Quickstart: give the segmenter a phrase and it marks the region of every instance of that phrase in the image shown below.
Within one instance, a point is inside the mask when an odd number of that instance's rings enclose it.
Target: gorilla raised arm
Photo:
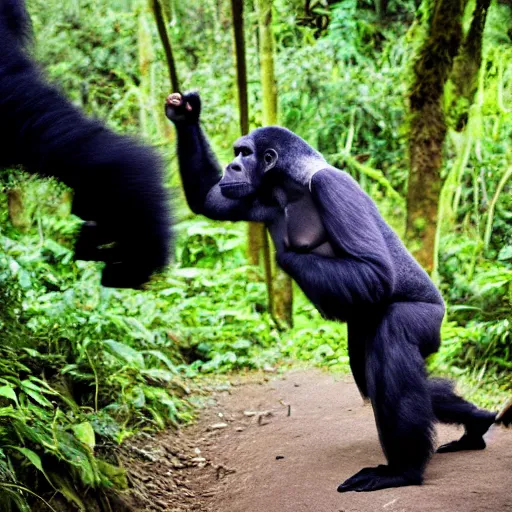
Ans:
[[[328,242],[326,233],[309,191],[304,186],[298,186],[291,180],[283,180],[286,190],[276,183],[272,186],[262,186],[273,179],[269,171],[275,168],[278,162],[280,167],[289,166],[285,159],[297,152],[307,154],[312,164],[322,168],[327,165],[323,157],[295,135],[281,128],[257,130],[250,136],[240,138],[234,145],[235,159],[227,166],[224,177],[199,124],[200,100],[198,95],[191,93],[184,102],[179,94],[172,94],[167,98],[166,115],[178,126],[178,153],[181,175],[188,203],[193,212],[218,220],[238,220],[267,222],[274,231],[284,230],[280,241],[286,246],[292,245],[296,251],[312,251],[326,255],[334,255]],[[269,141],[268,145],[263,144],[265,140]]]
[[[129,138],[115,134],[98,121],[87,119],[58,91],[46,82],[36,65],[30,58],[24,45],[29,31],[29,20],[22,0],[1,0],[0,10],[0,166],[20,164],[29,172],[56,177],[74,189],[73,213],[86,220],[76,246],[76,258],[107,261],[102,278],[102,285],[117,287],[137,287],[149,279],[152,272],[167,264],[171,237],[168,198],[164,188],[159,158],[153,150]]]
[[[328,165],[324,158],[304,141],[286,129],[275,127],[258,129],[234,143],[235,157],[222,175],[199,124],[200,102],[196,94],[182,96],[175,94],[168,97],[166,112],[177,128],[180,170],[187,198],[193,210],[215,219],[264,221],[269,229],[276,247],[278,264],[293,277],[308,297],[326,317],[348,322],[350,364],[356,382],[362,394],[371,400],[381,442],[388,464],[362,470],[338,486],[339,491],[367,491],[422,483],[424,469],[433,451],[434,421],[465,425],[465,433],[461,439],[443,446],[438,451],[451,451],[485,448],[483,435],[494,422],[497,414],[478,409],[454,393],[450,382],[438,379],[427,380],[424,358],[438,349],[444,308],[443,300],[428,276],[412,257],[396,235],[383,219],[372,201],[349,175]]]

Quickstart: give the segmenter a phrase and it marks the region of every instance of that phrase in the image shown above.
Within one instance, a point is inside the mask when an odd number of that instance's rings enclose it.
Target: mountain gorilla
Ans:
[[[370,491],[392,487],[421,484],[424,469],[433,451],[434,422],[465,425],[463,438],[440,447],[441,452],[483,449],[486,445],[483,436],[495,421],[496,414],[478,408],[455,394],[449,381],[427,378],[424,359],[439,348],[440,328],[445,308],[440,294],[426,273],[417,263],[379,213],[374,203],[348,174],[329,165],[321,155],[295,134],[281,127],[260,128],[234,143],[235,158],[222,174],[199,124],[200,100],[198,94],[172,94],[167,98],[166,113],[177,129],[179,165],[188,203],[194,212],[218,220],[264,222],[270,232],[277,251],[277,262],[299,285],[307,296],[326,318],[347,322],[350,363],[355,380],[362,394],[371,400],[381,443],[389,465],[363,469],[340,485],[338,491]]]
[[[74,189],[73,213],[86,220],[76,246],[76,258],[107,261],[102,278],[102,285],[116,287],[137,287],[148,280],[153,271],[167,264],[171,237],[168,199],[164,187],[159,159],[153,150],[127,137],[115,134],[98,121],[85,118],[58,90],[47,83],[28,54],[26,45],[30,30],[30,23],[23,0],[1,0],[0,8],[0,167],[21,164],[28,172],[55,176]]]

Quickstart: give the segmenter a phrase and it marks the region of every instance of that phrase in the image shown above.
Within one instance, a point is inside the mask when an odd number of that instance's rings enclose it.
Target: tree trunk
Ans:
[[[462,134],[462,143],[457,152],[457,156],[445,179],[441,190],[438,213],[438,219],[432,276],[435,282],[439,281],[438,267],[439,261],[439,243],[443,232],[453,228],[462,195],[462,182],[474,143],[475,123],[479,123],[482,105],[480,100],[476,105],[474,101],[479,87],[483,87],[479,73],[482,60],[482,47],[483,33],[490,0],[477,0],[471,24],[462,44],[459,55],[455,58],[450,79],[453,90],[451,96],[453,98],[448,108],[448,122],[449,126]],[[478,192],[475,191],[474,211],[476,226],[480,224],[480,215],[478,203]]]
[[[246,135],[249,131],[248,95],[247,90],[247,70],[246,66],[243,0],[231,0],[233,21],[234,41],[236,58],[237,80],[237,88],[239,108],[239,116],[240,130],[242,135]],[[260,261],[260,255],[263,253],[264,268],[268,302],[267,307],[270,314],[273,314],[274,308],[274,300],[272,286],[272,268],[267,234],[264,225],[260,223],[248,223],[248,241],[247,250],[249,262],[253,265],[259,265]]]
[[[244,19],[243,14],[243,0],[231,0],[233,21],[234,41],[236,59],[237,79],[237,89],[239,108],[239,121],[241,134],[246,135],[249,131],[248,105],[246,61],[245,48]],[[253,265],[258,265],[260,261],[260,254],[263,247],[263,240],[264,232],[261,225],[257,223],[248,223],[248,241],[247,250],[249,262]]]
[[[383,20],[386,17],[388,4],[388,0],[375,0],[375,9],[379,19]]]
[[[272,28],[272,0],[256,0],[259,26],[259,42],[263,108],[263,125],[273,125],[277,123],[277,89],[274,70],[274,46]],[[272,308],[271,313],[279,322],[284,322],[289,326],[293,326],[293,291],[291,278],[276,267],[273,282],[273,300],[268,301]],[[263,245],[265,262],[265,268],[269,267],[271,263],[271,258],[267,236],[265,236]]]
[[[263,239],[265,233],[263,224],[254,222],[249,222],[248,225],[247,238],[248,236],[247,245],[247,254],[248,260],[251,265],[259,265],[260,261],[260,256],[264,246]]]
[[[415,78],[410,93],[410,109],[411,115],[409,145],[410,171],[409,175],[406,238],[414,255],[422,266],[429,272],[433,269],[438,206],[441,187],[441,177],[442,151],[446,133],[446,123],[442,105],[445,84],[452,69],[454,59],[459,49],[462,37],[462,21],[466,0],[436,0],[430,16],[429,30],[414,67]]]
[[[454,85],[455,91],[455,97],[450,106],[451,120],[450,125],[459,132],[465,128],[469,114],[469,109],[473,103],[478,86],[478,77],[482,59],[482,44],[483,36],[487,15],[491,0],[477,0],[470,28],[461,46],[461,51],[454,61],[452,74],[450,78]]]
[[[179,81],[177,75],[170,39],[167,31],[168,19],[168,12],[170,12],[170,4],[168,0],[150,0],[146,5],[146,10],[152,12],[156,22],[161,42],[165,52],[170,81],[171,92],[179,91]],[[150,108],[160,139],[174,143],[175,133],[167,119],[162,113],[162,106],[163,100],[161,96],[153,90],[150,99]],[[152,89],[155,89],[156,77],[156,71],[155,62],[151,62],[150,79],[152,85]]]
[[[256,0],[258,15],[259,28],[260,58],[263,110],[263,125],[272,125],[277,123],[277,89],[274,70],[274,48],[272,28],[272,0]]]
[[[243,6],[244,8],[243,0],[231,0],[233,20],[234,39],[236,59],[237,79],[237,88],[239,108],[239,122],[242,135],[246,135],[249,130],[248,105],[247,82],[247,74],[245,48],[244,19]]]
[[[290,277],[280,269],[276,267],[276,269],[273,281],[273,309],[275,317],[279,320],[284,322],[288,327],[293,327],[293,283]]]

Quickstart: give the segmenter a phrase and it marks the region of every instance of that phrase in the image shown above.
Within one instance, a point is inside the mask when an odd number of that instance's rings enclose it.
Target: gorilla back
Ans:
[[[465,425],[465,434],[461,439],[440,448],[441,452],[484,448],[485,443],[482,437],[495,420],[496,414],[478,409],[455,394],[449,381],[427,379],[424,358],[438,349],[444,308],[442,297],[424,270],[420,267],[381,216],[372,200],[348,174],[329,165],[322,156],[299,137],[288,130],[277,127],[260,128],[234,143],[235,157],[222,174],[199,124],[200,106],[199,96],[173,94],[167,100],[166,113],[177,127],[180,170],[188,202],[194,211],[215,219],[260,221],[266,224],[274,241],[278,264],[292,276],[308,297],[325,316],[348,323],[350,365],[356,382],[362,394],[371,400],[381,442],[388,464],[362,470],[338,486],[339,491],[367,491],[422,483],[424,469],[432,453],[435,421]]]
[[[49,84],[28,54],[26,43],[29,37],[30,21],[22,0],[3,0],[0,4],[0,124],[0,166],[20,164],[29,172],[56,177],[74,189],[73,212],[87,221],[77,242],[75,258],[106,261],[101,284],[117,287],[137,287],[148,280],[153,271],[167,265],[171,238],[168,199],[163,183],[163,176],[159,159],[153,150],[127,137],[115,134],[98,121],[87,118],[54,87]]]

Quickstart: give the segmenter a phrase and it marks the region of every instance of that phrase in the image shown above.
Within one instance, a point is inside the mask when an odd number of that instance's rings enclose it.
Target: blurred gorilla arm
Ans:
[[[107,261],[102,278],[102,285],[117,287],[138,287],[147,280],[153,272],[168,263],[171,238],[170,225],[171,221],[167,194],[164,188],[160,160],[154,151],[129,137],[117,135],[98,121],[87,118],[54,87],[49,84],[28,54],[25,44],[28,38],[30,23],[22,0],[4,0],[0,5],[0,143],[0,167],[21,164],[29,172],[58,178],[74,190],[73,212],[86,221],[76,244],[76,258]]]

